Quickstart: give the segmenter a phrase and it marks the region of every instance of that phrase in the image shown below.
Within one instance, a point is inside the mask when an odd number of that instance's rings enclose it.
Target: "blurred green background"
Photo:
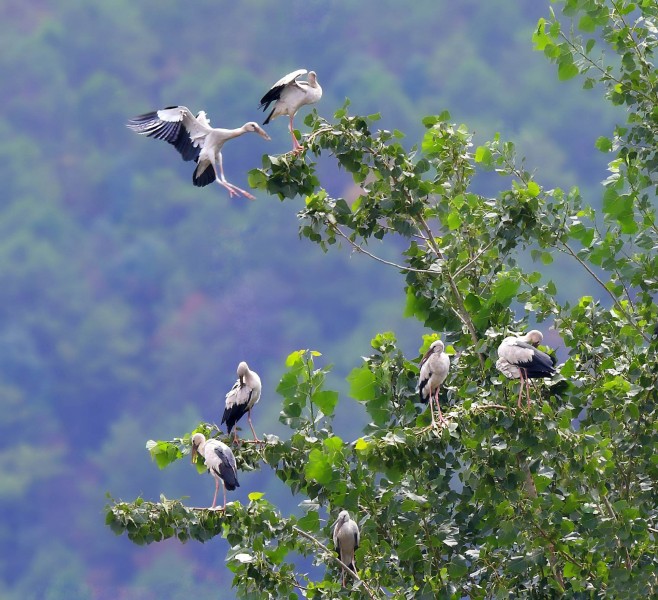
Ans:
[[[259,97],[282,75],[297,68],[315,69],[325,93],[316,110],[328,120],[349,96],[351,113],[382,113],[381,128],[403,130],[409,149],[422,138],[422,116],[449,110],[454,120],[466,123],[481,143],[497,131],[514,142],[544,186],[580,186],[584,196],[596,205],[607,159],[593,149],[594,140],[623,119],[594,92],[582,92],[578,82],[559,83],[553,67],[532,49],[531,34],[549,2],[419,0],[411,4],[386,0],[195,1],[148,0],[140,1],[5,0],[0,6],[0,436],[0,598],[10,600],[144,600],[190,596],[233,598],[230,573],[224,563],[226,543],[218,538],[206,544],[167,542],[139,548],[105,528],[103,510],[108,491],[117,499],[184,497],[195,507],[210,504],[214,483],[183,461],[160,472],[145,450],[146,439],[167,439],[187,433],[201,420],[218,421],[239,360],[246,360],[263,377],[263,398],[253,413],[257,431],[279,433],[280,398],[274,393],[287,354],[302,347],[322,351],[321,364],[334,363],[332,386],[343,393],[336,420],[337,432],[354,436],[366,414],[344,394],[346,374],[370,351],[369,340],[380,331],[394,330],[409,358],[417,356],[424,327],[404,317],[403,280],[395,271],[344,248],[326,255],[298,237],[296,213],[304,200],[280,202],[277,198],[231,199],[220,186],[192,187],[192,169],[168,144],[136,136],[123,125],[132,116],[176,103],[207,112],[214,126],[234,127],[265,116],[257,111]],[[291,146],[285,117],[268,125],[271,143],[251,134],[230,142],[223,151],[228,180],[247,188],[247,171],[261,165],[261,154],[287,152]],[[229,498],[244,501],[250,491],[263,491],[286,512],[296,511],[298,500],[266,473],[241,474],[242,487]],[[318,168],[330,194],[351,198],[354,192],[351,179],[324,156]],[[558,259],[552,267],[565,295],[579,296],[581,284]],[[477,179],[478,192],[493,194],[506,183],[491,175]],[[295,123],[304,133],[304,108]]]

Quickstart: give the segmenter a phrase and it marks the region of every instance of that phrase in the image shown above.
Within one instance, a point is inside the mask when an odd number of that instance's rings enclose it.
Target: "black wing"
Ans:
[[[516,342],[516,346],[526,349],[532,350],[531,361],[518,361],[518,366],[524,369],[527,377],[532,378],[539,378],[550,377],[555,373],[554,362],[553,358],[546,353],[525,342]]]
[[[192,177],[193,181],[193,185],[197,187],[203,187],[208,185],[214,182],[216,178],[216,174],[214,168],[212,164],[208,164],[207,168],[198,176],[196,174],[196,168],[194,171]],[[198,162],[198,156],[195,160]]]
[[[127,127],[140,134],[166,141],[175,147],[185,161],[197,160],[201,149],[194,146],[187,130],[183,124],[183,112],[189,110],[184,107],[171,106],[159,111],[154,111],[140,115],[128,121]]]
[[[215,448],[215,452],[220,459],[219,471],[218,475],[223,481],[227,490],[231,491],[236,489],[236,487],[240,487],[237,477],[237,473],[235,465],[230,464],[229,457],[219,448]]]
[[[222,419],[221,424],[227,423],[227,433],[230,433],[235,425],[247,412],[247,408],[249,400],[251,397],[251,393],[246,401],[248,402],[237,404],[239,403],[235,403],[229,408],[225,408]]]

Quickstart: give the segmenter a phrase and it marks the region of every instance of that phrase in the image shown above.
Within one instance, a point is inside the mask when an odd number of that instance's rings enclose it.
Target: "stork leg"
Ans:
[[[439,417],[439,422],[442,426],[443,425],[447,424],[447,420],[443,417],[439,401],[439,396],[440,386],[436,389],[435,395],[435,399]]]
[[[215,477],[216,486],[212,504],[211,509],[214,509],[216,505],[216,500],[218,492],[219,482],[220,481],[216,478]]]
[[[247,415],[248,413],[248,422],[252,431],[254,437],[254,441],[258,443],[262,443],[262,440],[259,439],[254,429],[251,419],[251,410],[249,409]]]
[[[292,138],[293,144],[293,148],[292,153],[298,153],[303,149],[296,137],[294,131],[293,117],[292,114],[289,118],[289,128]]]
[[[225,188],[229,193],[229,197],[237,196],[241,194],[252,201],[256,198],[251,194],[229,182],[227,180],[224,174],[223,167],[223,159],[222,154],[220,151],[218,154],[217,160],[219,168],[219,177],[216,178],[217,183]]]
[[[526,385],[526,390],[527,408],[529,409],[531,406],[530,392],[531,382],[530,378],[527,377],[527,374],[525,379]]]
[[[524,389],[525,384],[524,371],[523,369],[519,369],[520,381],[520,386],[519,395],[517,401],[517,406],[520,410],[522,407],[522,402],[521,400]]]
[[[429,401],[431,414],[431,424],[422,430],[422,433],[431,429],[435,429],[439,426],[444,426],[447,422],[444,417],[443,417],[438,398],[440,389],[439,385],[434,392],[430,389],[429,397]],[[439,414],[438,421],[435,416],[434,407],[434,402],[436,402],[436,406]]]

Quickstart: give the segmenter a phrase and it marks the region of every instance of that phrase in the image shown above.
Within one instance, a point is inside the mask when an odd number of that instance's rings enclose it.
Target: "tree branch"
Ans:
[[[354,571],[353,571],[344,563],[333,554],[336,554],[318,540],[314,537],[300,528],[292,524],[292,529],[297,533],[314,544],[325,552],[326,552],[330,560],[337,563],[353,577],[357,581],[361,583],[371,600],[376,600],[378,597],[359,575]]]

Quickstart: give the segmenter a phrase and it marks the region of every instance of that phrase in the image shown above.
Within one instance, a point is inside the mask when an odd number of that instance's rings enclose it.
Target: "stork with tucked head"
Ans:
[[[360,534],[358,526],[356,522],[350,518],[348,511],[344,510],[339,513],[338,518],[334,525],[333,534],[333,539],[336,550],[341,561],[352,571],[356,574],[355,557],[355,550],[358,549],[360,541]],[[342,578],[342,586],[345,587],[345,578],[346,574],[343,569]]]
[[[438,413],[438,423],[442,425],[447,423],[442,413],[439,401],[439,396],[440,388],[448,374],[450,363],[448,356],[444,352],[444,343],[440,340],[436,340],[430,346],[428,350],[421,360],[419,380],[418,387],[420,399],[424,404],[429,402],[431,411],[432,421],[430,428],[437,427],[433,405],[434,400]]]
[[[507,377],[511,379],[521,379],[521,384],[517,404],[518,408],[522,408],[522,396],[525,387],[528,408],[531,404],[530,395],[530,379],[551,377],[555,372],[552,357],[537,348],[543,339],[543,334],[537,330],[532,330],[521,336],[510,336],[505,338],[498,348],[498,354],[499,358],[496,363],[497,369]]]
[[[173,145],[185,161],[195,160],[197,165],[193,175],[193,184],[198,187],[203,187],[215,181],[227,190],[230,197],[241,195],[253,200],[254,196],[226,180],[223,168],[222,146],[229,140],[250,132],[256,133],[268,141],[272,138],[255,122],[248,122],[236,129],[212,128],[205,112],[201,110],[196,117],[185,106],[173,106],[138,116],[128,121],[127,127],[140,134],[164,140]]]
[[[220,479],[222,481],[224,498],[224,502],[222,510],[226,510],[226,490],[232,491],[239,487],[236,462],[234,455],[230,448],[222,442],[216,439],[212,439],[206,440],[205,436],[201,433],[195,433],[192,438],[192,462],[195,463],[197,454],[203,456],[208,472],[212,474],[216,483],[214,496],[211,508],[215,509],[219,483]]]
[[[300,69],[286,75],[276,82],[265,95],[261,98],[259,107],[266,111],[272,102],[276,103],[263,124],[265,125],[278,116],[289,115],[289,128],[293,143],[293,152],[300,152],[302,148],[297,139],[294,132],[294,116],[301,107],[319,101],[322,96],[322,89],[317,80],[316,72],[312,71],[308,72],[307,81],[299,81],[299,77],[307,73],[307,69]]]
[[[237,444],[238,439],[235,427],[240,418],[246,413],[250,427],[254,437],[254,442],[260,442],[255,432],[251,419],[251,411],[253,407],[260,399],[262,386],[260,378],[255,371],[250,370],[246,362],[243,361],[239,363],[237,370],[238,379],[230,390],[226,395],[225,404],[225,408],[222,419],[221,424],[226,423],[228,435],[234,430],[234,440]]]

